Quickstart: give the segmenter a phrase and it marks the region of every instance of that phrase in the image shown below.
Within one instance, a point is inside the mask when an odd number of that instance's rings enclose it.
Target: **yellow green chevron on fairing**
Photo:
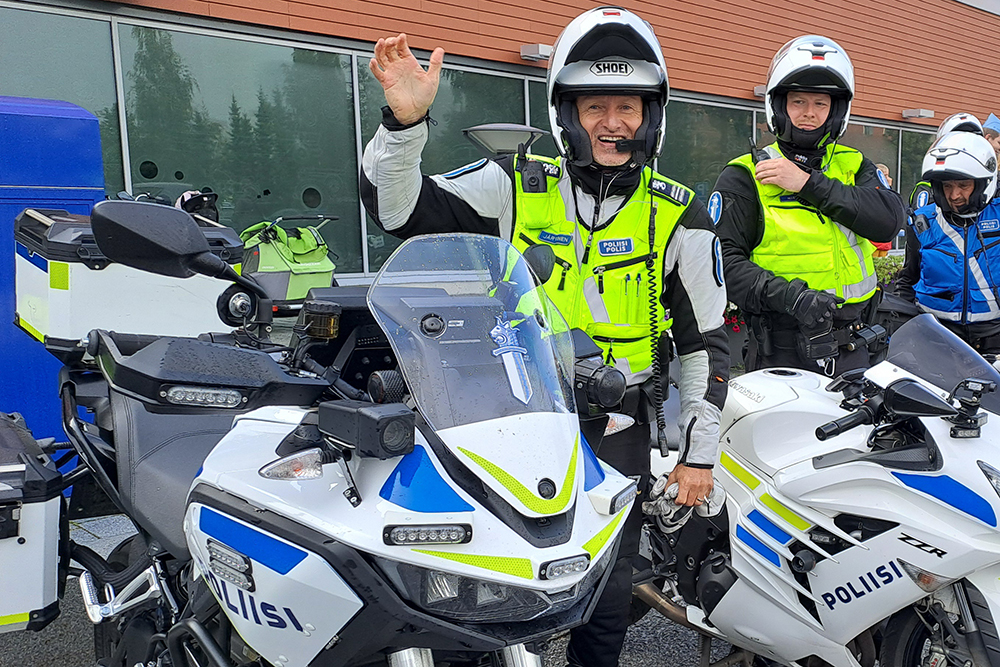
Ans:
[[[418,553],[438,557],[457,562],[526,579],[534,579],[534,569],[530,559],[498,556],[492,556],[414,549]]]
[[[766,493],[760,496],[760,501],[768,508],[792,526],[801,531],[805,531],[811,528],[812,524],[807,521],[775,499],[769,494]]]
[[[811,528],[812,524],[808,522],[768,493],[762,493],[758,499],[762,504],[787,523],[800,531],[805,531]],[[727,452],[723,451],[720,457],[720,462],[727,471],[743,484],[751,490],[755,490],[761,484],[761,480],[730,456]]]
[[[727,454],[724,450],[720,457],[720,461],[725,469],[751,490],[755,489],[760,484],[760,480]]]
[[[573,493],[578,455],[580,448],[578,435],[573,450],[566,475],[561,486],[561,490],[559,494],[551,499],[543,499],[531,491],[514,477],[492,462],[462,447],[457,447],[461,452],[470,458],[494,478],[517,498],[528,509],[539,514],[555,514],[565,509]]]
[[[621,510],[615,518],[606,526],[583,545],[584,550],[588,552],[593,560],[596,556],[601,550],[613,533],[617,526],[628,513],[628,510]]]

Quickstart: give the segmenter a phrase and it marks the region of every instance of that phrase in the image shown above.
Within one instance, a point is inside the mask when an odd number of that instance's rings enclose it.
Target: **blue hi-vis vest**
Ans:
[[[997,298],[1000,289],[1000,201],[994,200],[979,215],[975,224],[964,228],[949,223],[936,204],[932,202],[915,210],[907,221],[920,243],[920,278],[914,288],[917,304],[923,311],[932,313],[938,318],[963,324],[1000,319],[1000,305]]]

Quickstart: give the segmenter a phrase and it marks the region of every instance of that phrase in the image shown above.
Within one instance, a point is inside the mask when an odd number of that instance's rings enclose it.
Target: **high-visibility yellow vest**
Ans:
[[[878,283],[872,258],[874,250],[872,243],[831,219],[796,194],[772,184],[763,185],[754,178],[754,164],[750,155],[746,154],[728,163],[746,169],[756,187],[763,214],[764,232],[760,244],[752,251],[750,260],[759,266],[789,280],[796,278],[804,280],[811,289],[830,292],[845,299],[848,303],[865,301],[874,294]],[[855,178],[864,158],[859,151],[845,146],[831,145],[826,148],[824,176],[854,186]],[[773,157],[780,155],[775,144],[766,149]]]
[[[695,196],[691,190],[645,168],[635,191],[607,226],[593,233],[578,222],[571,180],[563,177],[563,161],[536,156],[528,157],[543,164],[547,182],[545,192],[524,192],[519,162],[515,161],[515,216],[512,243],[521,251],[534,244],[543,243],[553,248],[557,264],[545,287],[546,292],[572,327],[584,329],[604,351],[606,361],[614,364],[630,379],[649,368],[652,363],[650,309],[654,309],[659,332],[665,331],[672,323],[659,298],[663,287],[665,249],[679,219]],[[649,245],[650,207],[656,207],[653,248]],[[647,268],[647,260],[652,257],[652,269]],[[654,282],[652,293],[649,287],[651,274]]]

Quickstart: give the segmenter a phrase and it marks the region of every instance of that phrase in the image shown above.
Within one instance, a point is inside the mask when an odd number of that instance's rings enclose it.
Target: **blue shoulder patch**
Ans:
[[[927,190],[923,190],[918,193],[916,201],[916,208],[920,208],[928,204],[929,198],[929,193]]]
[[[708,201],[708,205],[707,210],[714,224],[718,224],[721,217],[723,206],[723,201],[720,193],[716,191],[712,193]]]
[[[881,169],[876,169],[877,175],[879,180],[883,187],[890,188],[886,175],[882,171]]]
[[[723,265],[721,245],[720,239],[717,236],[713,241],[714,276],[718,286],[722,287],[724,284]]]

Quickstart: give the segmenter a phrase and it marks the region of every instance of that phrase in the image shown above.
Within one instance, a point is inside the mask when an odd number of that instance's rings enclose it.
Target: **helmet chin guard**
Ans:
[[[807,150],[821,148],[842,136],[847,129],[855,87],[853,66],[845,51],[833,40],[822,36],[808,35],[791,40],[781,47],[772,59],[768,74],[765,98],[765,110],[768,127],[777,139]],[[830,94],[831,100],[830,114],[822,127],[807,131],[794,128],[786,112],[787,94],[794,91]]]
[[[971,132],[958,130],[948,133],[935,142],[925,155],[922,165],[922,179],[930,182],[936,203],[944,211],[965,218],[975,217],[988,205],[996,192],[996,177],[997,165],[996,154],[992,146],[985,137]],[[957,210],[953,209],[944,194],[944,182],[956,180],[972,180],[974,184],[973,192],[966,205]]]
[[[547,88],[550,127],[558,151],[573,164],[581,167],[593,165],[591,139],[580,123],[575,100],[582,95],[639,95],[643,101],[643,120],[634,137],[635,143],[626,144],[632,149],[632,162],[643,165],[659,155],[663,145],[665,129],[665,106],[669,97],[669,85],[661,47],[650,25],[628,10],[607,6],[590,10],[573,19],[558,37],[549,61]]]

